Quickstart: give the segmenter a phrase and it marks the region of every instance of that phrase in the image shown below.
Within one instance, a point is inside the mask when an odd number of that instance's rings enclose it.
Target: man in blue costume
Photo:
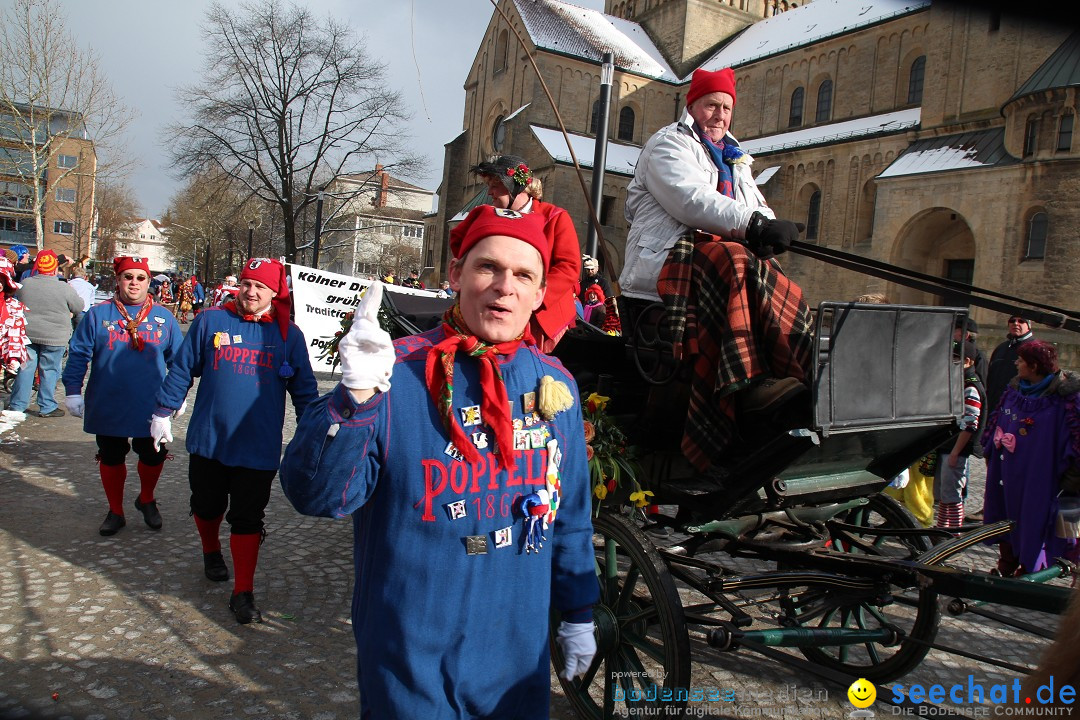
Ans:
[[[371,285],[341,346],[342,381],[334,391],[309,406],[283,459],[280,478],[286,496],[301,513],[354,520],[356,581],[352,617],[357,646],[362,717],[547,719],[550,690],[547,632],[551,605],[561,614],[558,636],[569,678],[588,670],[596,651],[591,610],[599,594],[593,554],[588,475],[581,410],[574,381],[560,363],[527,343],[528,320],[543,301],[550,251],[540,216],[482,206],[472,210],[452,242],[449,278],[458,300],[438,329],[392,342],[376,320],[383,286]]]

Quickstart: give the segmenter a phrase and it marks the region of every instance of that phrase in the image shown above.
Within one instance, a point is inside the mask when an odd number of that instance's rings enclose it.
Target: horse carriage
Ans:
[[[952,532],[923,528],[901,504],[881,492],[892,478],[953,436],[962,407],[962,365],[953,356],[952,329],[966,317],[966,308],[823,302],[816,310],[809,413],[781,432],[740,429],[759,440],[751,453],[723,476],[696,473],[682,458],[678,444],[685,411],[682,371],[664,334],[662,304],[623,305],[624,337],[612,337],[582,323],[563,338],[555,353],[577,378],[583,399],[592,391],[611,398],[606,410],[641,453],[638,478],[664,512],[646,515],[635,503],[603,502],[593,522],[600,601],[594,610],[598,657],[584,677],[562,683],[566,696],[582,718],[606,718],[630,714],[680,715],[691,700],[691,633],[721,651],[753,650],[788,662],[799,659],[777,647],[796,648],[806,659],[803,669],[846,686],[858,678],[887,683],[914,669],[934,646],[943,603],[955,615],[991,602],[1019,609],[1064,612],[1070,589],[1041,583],[1075,571],[1067,561],[1017,580],[957,570],[949,563],[959,552],[1010,531],[1008,521]],[[387,292],[383,303],[395,335],[433,328],[444,305]],[[553,664],[560,670],[563,662],[557,643],[551,642]]]

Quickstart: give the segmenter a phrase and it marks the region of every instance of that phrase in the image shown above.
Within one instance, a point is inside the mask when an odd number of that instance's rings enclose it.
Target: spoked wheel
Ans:
[[[936,592],[928,588],[905,589],[893,586],[872,590],[858,590],[815,586],[807,588],[791,588],[780,601],[789,623],[810,628],[842,628],[867,630],[894,629],[903,637],[930,643],[936,635],[939,619]],[[928,645],[905,639],[901,641],[867,642],[863,644],[800,648],[805,657],[813,662],[877,682],[886,682],[900,677],[919,665],[929,651]],[[849,530],[859,543],[847,542],[841,537],[833,536],[833,548],[838,551],[907,559],[931,547],[927,535],[888,536],[865,534]],[[839,519],[846,524],[871,529],[920,528],[909,511],[891,497],[878,493],[868,498],[870,504],[851,510]]]
[[[685,705],[690,676],[690,651],[688,634],[680,598],[667,567],[643,532],[620,515],[601,513],[594,521],[593,537],[601,599],[593,610],[598,638],[596,659],[585,675],[569,682],[560,678],[564,693],[580,717],[599,720],[620,716],[648,714],[645,708],[665,708],[657,712],[667,717],[680,716]],[[560,674],[565,662],[554,638],[558,623],[552,623],[551,649],[553,663]]]

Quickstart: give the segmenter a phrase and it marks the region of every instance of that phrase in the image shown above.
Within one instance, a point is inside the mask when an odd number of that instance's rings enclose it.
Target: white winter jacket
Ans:
[[[701,230],[735,240],[743,240],[752,213],[756,210],[771,219],[775,218],[757,187],[750,170],[751,158],[747,155],[733,166],[733,183],[736,199],[732,200],[716,190],[719,173],[708,153],[690,126],[691,118],[685,113],[682,120],[660,129],[648,140],[639,157],[633,178],[628,186],[625,214],[630,227],[626,244],[624,265],[619,280],[621,294],[631,297],[659,300],[656,285],[663,263],[676,240],[691,228]]]

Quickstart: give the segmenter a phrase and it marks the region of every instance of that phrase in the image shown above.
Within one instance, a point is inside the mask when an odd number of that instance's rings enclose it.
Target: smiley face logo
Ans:
[[[868,707],[873,704],[876,699],[876,687],[866,679],[860,678],[850,686],[847,693],[849,701],[857,708],[863,709]]]

